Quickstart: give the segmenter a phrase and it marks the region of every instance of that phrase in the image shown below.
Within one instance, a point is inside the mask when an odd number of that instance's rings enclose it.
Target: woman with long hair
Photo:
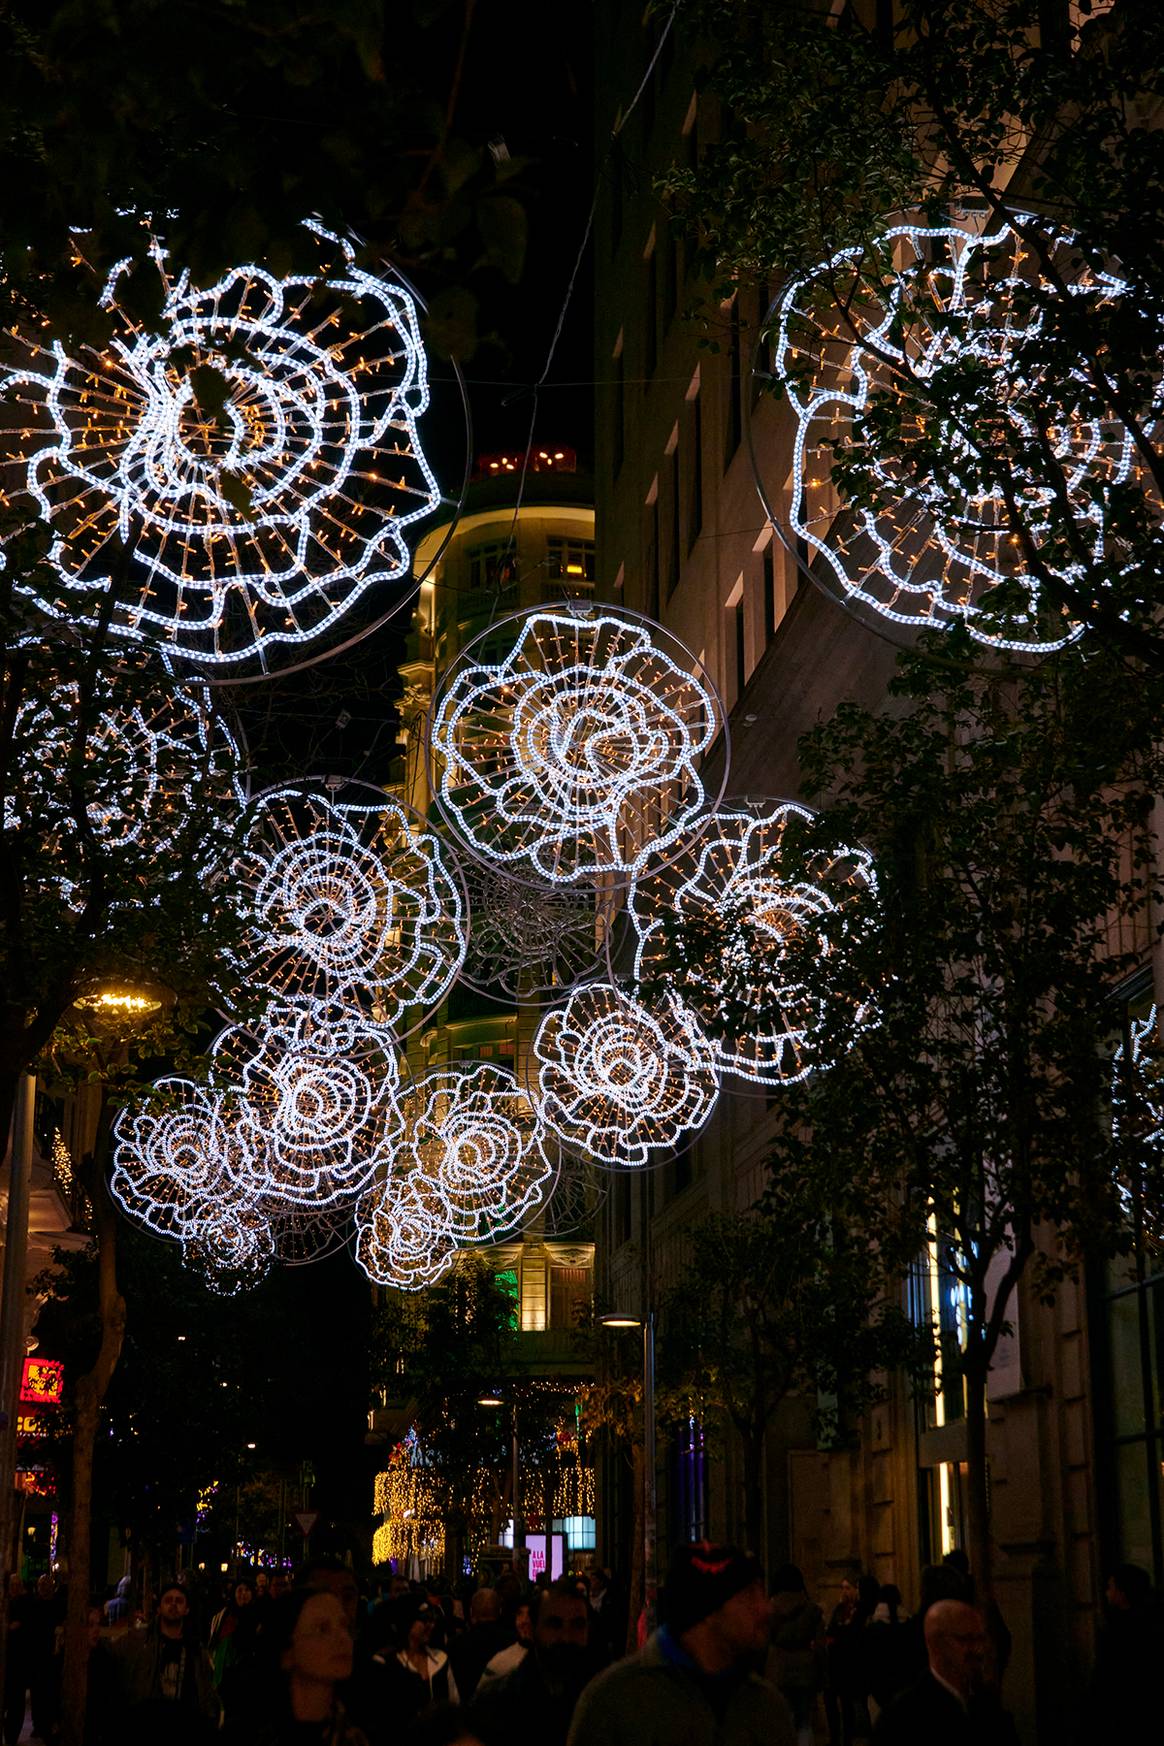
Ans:
[[[250,1746],[368,1746],[366,1735],[347,1720],[338,1689],[353,1673],[353,1640],[341,1602],[331,1593],[302,1588],[268,1603],[259,1642],[261,1667],[246,1700],[227,1713],[224,1740]]]

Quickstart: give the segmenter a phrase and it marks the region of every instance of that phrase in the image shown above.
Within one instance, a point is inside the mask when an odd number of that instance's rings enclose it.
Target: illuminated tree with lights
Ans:
[[[808,539],[814,575],[872,621],[962,625],[988,646],[1044,648],[1081,631],[1160,673],[1159,585],[1164,547],[1164,261],[1160,201],[1164,140],[1152,117],[1164,65],[1164,20],[1151,0],[1092,8],[1045,7],[1040,0],[902,0],[888,24],[859,8],[766,7],[758,0],[680,0],[681,23],[709,39],[708,79],[741,126],[707,149],[698,168],[672,172],[666,187],[720,296],[753,283],[782,286],[758,363],[761,387],[786,400],[799,422],[789,520],[776,498],[785,478],[760,481],[790,544]]]

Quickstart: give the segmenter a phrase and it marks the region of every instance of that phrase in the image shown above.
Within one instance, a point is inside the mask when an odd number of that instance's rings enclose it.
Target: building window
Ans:
[[[596,1546],[596,1520],[591,1516],[556,1518],[553,1524],[553,1532],[565,1534],[567,1549],[571,1553],[594,1550]]]
[[[702,529],[703,472],[702,467],[702,404],[700,388],[696,389],[688,403],[689,409],[690,458],[689,469],[690,490],[688,502],[687,527],[687,550],[692,550]]]
[[[469,567],[469,586],[472,591],[478,592],[484,590],[495,592],[516,582],[516,563],[513,551],[508,541],[495,541],[472,548],[468,555]]]
[[[726,470],[738,449],[742,436],[741,332],[738,298],[732,300],[729,321],[728,368],[729,372],[724,464]]]
[[[691,1542],[706,1538],[708,1530],[708,1491],[705,1437],[702,1422],[690,1416],[675,1437],[673,1463],[673,1519],[671,1523],[672,1537],[681,1541]]]
[[[654,375],[658,359],[658,287],[657,252],[653,236],[646,259],[646,298],[644,352],[644,373],[648,379]]]
[[[551,536],[547,541],[546,573],[549,580],[562,584],[554,593],[560,596],[562,591],[592,593],[596,575],[595,543],[591,541],[563,536]]]
[[[550,1271],[550,1317],[549,1326],[553,1329],[576,1329],[590,1304],[592,1293],[592,1276],[589,1268],[553,1265]]]

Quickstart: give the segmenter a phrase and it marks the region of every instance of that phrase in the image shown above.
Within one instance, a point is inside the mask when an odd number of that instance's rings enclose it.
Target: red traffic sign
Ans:
[[[308,1537],[319,1519],[319,1511],[303,1511],[295,1513],[295,1519],[304,1538]]]

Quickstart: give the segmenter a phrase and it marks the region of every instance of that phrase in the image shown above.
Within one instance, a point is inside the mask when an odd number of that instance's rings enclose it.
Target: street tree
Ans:
[[[1034,0],[903,0],[890,11],[854,3],[838,7],[768,6],[761,0],[679,0],[678,24],[703,42],[703,74],[725,123],[696,166],[671,171],[663,189],[712,292],[710,323],[721,326],[720,302],[750,284],[782,291],[797,275],[808,275],[782,343],[760,359],[762,382],[775,397],[803,400],[806,387],[837,394],[838,430],[822,444],[823,466],[805,488],[834,496],[807,511],[833,546],[848,539],[854,581],[873,561],[852,530],[875,520],[900,550],[899,572],[925,560],[960,576],[951,593],[955,613],[978,573],[961,565],[965,549],[1006,579],[991,591],[984,627],[1006,638],[1031,614],[1042,642],[1071,621],[1138,663],[1164,668],[1159,609],[1164,491],[1160,354],[1164,319],[1164,137],[1156,118],[1164,80],[1164,17],[1152,0],[1081,9]],[[909,246],[886,232],[904,221],[986,235],[955,289],[938,239]],[[865,383],[846,360],[861,357]]]
[[[847,704],[803,738],[800,749],[805,793],[825,806],[783,865],[790,883],[825,845],[861,842],[874,853],[879,885],[805,927],[786,929],[779,980],[785,992],[759,1020],[761,1030],[799,1015],[806,1028],[806,1080],[784,1089],[773,1161],[778,1180],[827,1190],[836,1180],[860,1182],[876,1210],[868,1238],[897,1256],[933,1254],[960,1302],[961,1338],[942,1345],[943,1387],[963,1382],[968,1446],[969,1554],[985,1585],[990,1579],[986,1437],[988,1376],[1013,1317],[1019,1283],[1029,1271],[1037,1294],[1048,1298],[1083,1254],[1113,1254],[1128,1242],[1121,1209],[1119,1148],[1104,1113],[1111,1094],[1112,987],[1141,959],[1153,894],[1150,818],[1160,777],[1152,685],[1130,688],[1119,660],[1070,650],[1008,676],[943,666],[940,690],[926,651],[902,657],[884,714]],[[679,979],[694,952],[731,958],[747,918],[725,913],[671,930],[670,950]],[[728,1033],[742,1021],[729,982],[719,1020]]]
[[[899,1262],[859,1178],[846,1180],[838,1170],[828,1180],[819,1155],[811,1176],[777,1163],[758,1205],[743,1213],[715,1213],[694,1229],[684,1275],[665,1298],[661,1312],[660,1375],[676,1413],[680,1401],[700,1422],[732,1427],[741,1445],[745,1532],[753,1550],[763,1547],[764,1458],[768,1435],[784,1403],[797,1396],[808,1400],[818,1440],[826,1446],[840,1446],[851,1432],[857,1416],[883,1394],[885,1370],[920,1368],[930,1342],[896,1304]]]

